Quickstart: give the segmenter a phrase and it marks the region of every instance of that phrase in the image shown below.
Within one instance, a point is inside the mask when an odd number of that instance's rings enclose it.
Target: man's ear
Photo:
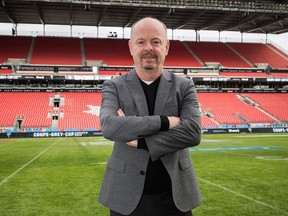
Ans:
[[[133,56],[132,45],[132,41],[130,40],[132,39],[128,40],[128,44],[131,56]]]
[[[166,47],[166,55],[167,57],[169,50],[170,46],[170,42],[171,41],[167,40]]]

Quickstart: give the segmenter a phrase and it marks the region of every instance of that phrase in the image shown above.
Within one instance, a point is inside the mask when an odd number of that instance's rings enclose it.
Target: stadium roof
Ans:
[[[168,28],[173,29],[207,30],[228,31],[237,31],[251,33],[264,33],[279,34],[288,32],[288,0],[282,0],[274,1],[264,0],[244,1],[208,0],[162,0],[158,1],[154,0],[100,0],[98,1],[88,0],[1,0],[0,5],[0,23],[27,24],[41,24],[46,25],[50,24],[63,25],[73,25],[94,26],[101,27],[105,26],[122,27],[131,27],[132,23],[141,18],[147,16],[152,16],[161,20],[166,23]]]

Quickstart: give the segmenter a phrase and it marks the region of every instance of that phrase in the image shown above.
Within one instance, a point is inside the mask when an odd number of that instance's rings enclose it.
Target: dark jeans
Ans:
[[[143,195],[138,206],[137,207],[129,216],[192,216],[192,212],[190,211],[186,212],[182,212],[178,210],[174,203],[172,196],[172,192],[170,191],[168,192],[167,192],[155,195],[153,194],[143,194]],[[111,210],[110,211],[110,216],[125,216]]]

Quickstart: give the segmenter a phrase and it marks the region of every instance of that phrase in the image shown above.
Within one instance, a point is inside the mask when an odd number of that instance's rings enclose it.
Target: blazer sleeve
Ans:
[[[103,86],[102,93],[102,102],[100,112],[100,122],[103,135],[106,138],[113,141],[121,141],[126,142],[134,140],[151,135],[157,133],[161,127],[161,120],[160,116],[129,116],[119,117],[117,112],[120,107],[119,96],[119,91],[121,91],[121,96],[125,95],[125,91],[121,90],[118,90],[119,85],[124,85],[123,81],[119,79],[115,78],[115,79],[105,81]]]
[[[169,154],[180,150],[189,147],[197,146],[200,142],[201,138],[201,117],[199,108],[199,104],[197,98],[195,86],[192,80],[190,80],[186,84],[183,96],[182,104],[180,106],[180,112],[181,124],[178,126],[167,131],[159,131],[158,133],[145,137],[146,142],[152,159],[154,161],[167,154]]]

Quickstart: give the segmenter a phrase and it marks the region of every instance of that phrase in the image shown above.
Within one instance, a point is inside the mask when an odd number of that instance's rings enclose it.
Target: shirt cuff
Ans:
[[[142,138],[138,139],[138,144],[137,148],[140,149],[148,150],[147,142],[146,144],[145,138]]]
[[[167,116],[160,116],[161,120],[161,126],[160,131],[167,131],[168,130],[170,125],[169,126],[169,121]]]

